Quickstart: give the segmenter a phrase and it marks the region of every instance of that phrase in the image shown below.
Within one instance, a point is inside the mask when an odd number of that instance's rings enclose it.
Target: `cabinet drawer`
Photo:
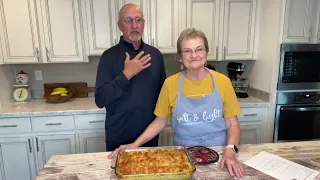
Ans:
[[[31,125],[31,123],[30,118],[6,118],[4,119],[0,119],[0,134],[9,133],[25,133],[32,132]]]
[[[243,108],[241,109],[242,113],[238,116],[238,118],[240,122],[257,121],[262,121],[264,119],[265,109],[266,108]]]
[[[105,118],[106,114],[100,113],[102,114],[93,114],[81,115],[77,115],[76,118],[77,129],[100,129],[105,128]]]
[[[33,119],[33,123],[35,131],[56,131],[71,130],[75,129],[74,121],[74,117],[72,116],[52,116],[50,117],[34,117]]]

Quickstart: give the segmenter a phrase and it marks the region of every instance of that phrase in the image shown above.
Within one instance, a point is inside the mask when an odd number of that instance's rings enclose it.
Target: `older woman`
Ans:
[[[174,131],[174,145],[188,146],[201,145],[206,146],[227,145],[220,164],[222,169],[226,163],[230,175],[240,177],[243,175],[243,170],[236,157],[240,134],[240,128],[237,117],[240,112],[240,108],[236,96],[229,78],[224,75],[212,70],[207,69],[205,66],[207,60],[209,48],[207,38],[203,32],[193,28],[189,28],[182,32],[177,42],[178,54],[181,62],[184,66],[185,70],[167,78],[160,93],[154,113],[156,118],[141,135],[136,141],[131,144],[123,145],[110,154],[109,158],[113,157],[120,149],[131,147],[138,147],[147,142],[160,133],[166,125],[167,121],[171,118],[172,124]]]

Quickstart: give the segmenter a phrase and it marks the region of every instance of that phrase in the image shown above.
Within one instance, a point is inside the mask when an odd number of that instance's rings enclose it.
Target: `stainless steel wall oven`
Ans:
[[[276,111],[275,129],[274,138],[274,142],[289,141],[296,141],[313,140],[320,139],[320,92],[312,92],[278,92]]]

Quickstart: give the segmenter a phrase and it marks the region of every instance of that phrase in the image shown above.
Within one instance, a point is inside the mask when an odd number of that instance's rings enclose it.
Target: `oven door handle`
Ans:
[[[320,107],[281,107],[281,110],[284,111],[320,111]]]

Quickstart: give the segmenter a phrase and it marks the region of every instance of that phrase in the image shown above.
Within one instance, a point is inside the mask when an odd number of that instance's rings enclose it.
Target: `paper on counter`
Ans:
[[[261,152],[243,163],[247,165],[264,173],[277,179],[286,180],[311,180],[315,179],[319,172],[293,162],[272,154],[265,152]]]

